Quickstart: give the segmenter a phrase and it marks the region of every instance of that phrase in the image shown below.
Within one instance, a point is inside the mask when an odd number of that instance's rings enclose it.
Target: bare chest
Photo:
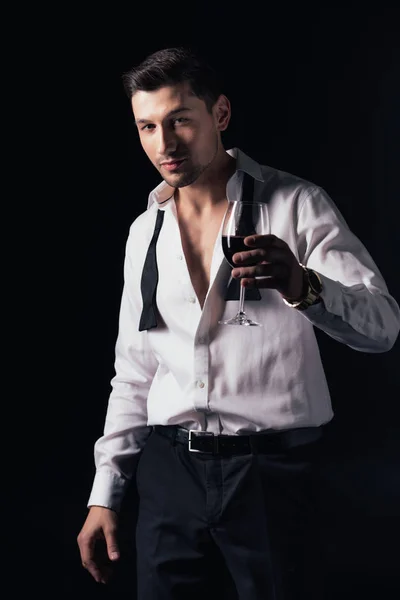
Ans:
[[[221,221],[223,215],[218,213],[212,219],[193,222],[189,222],[183,221],[179,223],[182,245],[192,284],[200,303],[203,308],[210,282],[210,274],[214,248],[218,233],[220,229]]]

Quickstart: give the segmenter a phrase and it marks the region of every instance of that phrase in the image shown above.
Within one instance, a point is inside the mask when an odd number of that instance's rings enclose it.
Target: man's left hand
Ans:
[[[299,299],[303,296],[305,284],[304,271],[286,242],[273,235],[252,235],[245,238],[244,243],[250,247],[248,251],[237,252],[233,256],[233,262],[239,267],[232,269],[232,277],[242,279],[241,284],[245,287],[251,287],[275,289],[280,292],[283,297],[293,300]]]

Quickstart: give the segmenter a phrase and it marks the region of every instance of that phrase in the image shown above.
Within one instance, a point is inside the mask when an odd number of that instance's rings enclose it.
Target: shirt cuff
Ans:
[[[320,296],[327,311],[340,316],[342,312],[341,307],[342,295],[344,286],[339,282],[331,279],[322,274],[318,273],[322,283],[323,288]],[[361,284],[360,287],[364,287]]]
[[[309,307],[305,310],[301,311],[304,315],[307,318],[315,324],[321,324],[335,316],[343,319],[343,294],[346,294],[346,287],[339,282],[331,279],[319,273],[323,288],[320,297],[322,301]],[[352,286],[353,293],[359,289],[363,288],[362,283],[356,286]]]
[[[96,472],[87,506],[102,506],[114,510],[115,512],[119,512],[124,494],[129,482],[129,480],[123,478],[114,472],[101,470]]]

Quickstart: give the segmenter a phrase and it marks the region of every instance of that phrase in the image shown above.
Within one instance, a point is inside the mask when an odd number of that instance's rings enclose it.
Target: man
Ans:
[[[138,593],[139,600],[202,598],[214,588],[208,580],[210,558],[217,552],[226,564],[239,600],[292,599],[306,597],[305,566],[309,519],[311,515],[313,478],[323,426],[334,417],[313,327],[317,327],[342,343],[362,352],[386,352],[392,347],[399,333],[399,308],[367,250],[350,230],[329,196],[320,187],[287,173],[259,164],[237,149],[225,151],[220,134],[227,129],[232,109],[212,70],[184,49],[165,49],[149,57],[124,77],[143,149],[164,180],[149,196],[148,209],[133,222],[127,241],[115,368],[104,433],[95,445],[96,474],[88,504],[90,511],[77,539],[83,564],[97,581],[107,581],[109,565],[101,565],[96,541],[104,538],[110,564],[120,556],[117,538],[118,514],[127,485],[135,473],[140,502],[136,533]],[[244,193],[268,206],[271,234],[246,237],[248,250],[235,254],[235,270],[225,261],[221,247],[221,225],[229,200],[244,200]],[[237,282],[246,287],[246,309],[263,327],[222,326],[217,323],[237,311]]]

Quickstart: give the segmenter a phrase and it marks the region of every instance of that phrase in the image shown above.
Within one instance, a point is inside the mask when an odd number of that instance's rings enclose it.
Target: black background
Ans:
[[[129,590],[129,598],[134,598],[133,550],[128,550],[129,528],[134,526],[135,493],[131,489],[126,502],[126,558],[118,578],[108,589],[96,584],[81,566],[75,539],[86,517],[86,505],[94,473],[93,444],[102,431],[113,366],[125,242],[131,221],[146,208],[148,194],[160,178],[140,147],[128,99],[124,95],[120,75],[156,49],[188,43],[201,51],[222,74],[232,106],[232,121],[224,139],[226,147],[238,146],[256,160],[293,173],[323,186],[335,201],[353,231],[362,239],[381,271],[394,298],[400,299],[398,236],[399,108],[399,61],[395,12],[381,5],[367,11],[359,5],[321,7],[247,4],[238,7],[197,4],[181,6],[137,6],[130,10],[105,7],[77,16],[69,39],[71,58],[77,65],[68,81],[77,123],[66,177],[76,190],[66,209],[72,225],[67,236],[74,249],[72,288],[75,327],[71,353],[67,354],[68,380],[72,387],[62,421],[65,431],[61,493],[36,502],[45,515],[40,526],[49,540],[59,536],[50,514],[55,505],[64,504],[64,533],[60,581],[67,591],[91,597],[116,597]],[[400,506],[399,445],[399,341],[388,354],[358,353],[317,331],[336,416],[327,429],[326,455],[327,467],[321,492],[319,521],[327,555],[323,599],[363,597],[388,598],[400,591],[398,575],[398,547]],[[57,384],[61,399],[64,382]],[[58,459],[53,472],[61,473]],[[73,45],[79,39],[79,52]]]

